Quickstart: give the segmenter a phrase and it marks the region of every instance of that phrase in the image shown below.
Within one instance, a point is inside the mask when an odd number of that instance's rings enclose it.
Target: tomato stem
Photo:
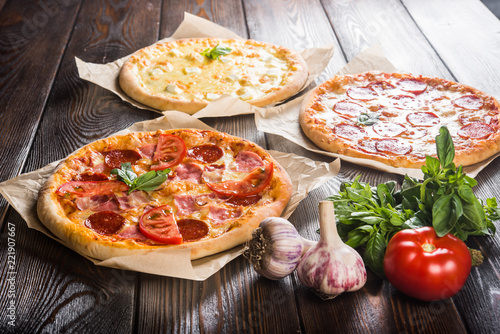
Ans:
[[[423,250],[426,252],[432,252],[436,249],[435,245],[428,243],[426,243],[422,245]]]

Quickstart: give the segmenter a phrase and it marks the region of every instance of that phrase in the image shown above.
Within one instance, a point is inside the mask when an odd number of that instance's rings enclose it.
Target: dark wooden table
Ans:
[[[379,41],[390,61],[404,71],[456,80],[500,97],[500,22],[479,0],[272,0],[213,0],[165,1],[0,0],[0,182],[34,170],[63,157],[83,145],[127,127],[136,122],[159,117],[157,113],[136,109],[102,88],[78,79],[74,56],[89,62],[107,63],[172,34],[187,12],[206,18],[230,29],[241,36],[287,46],[297,50],[333,43],[336,48],[334,57],[317,83],[327,79],[365,48]],[[37,333],[158,333],[162,332],[217,333],[257,332],[274,333],[359,333],[431,332],[436,333],[500,333],[500,245],[498,236],[470,238],[468,246],[482,250],[485,264],[473,269],[465,286],[454,298],[429,304],[408,298],[371,273],[363,289],[326,302],[320,300],[299,282],[295,273],[280,281],[271,281],[258,276],[244,258],[239,257],[207,280],[200,282],[99,267],[40,233],[28,228],[20,215],[1,197],[0,286],[0,332]],[[308,196],[290,218],[304,237],[317,238],[317,202],[338,191],[340,183],[361,174],[362,180],[375,184],[389,180],[401,181],[403,176],[384,173],[343,162],[340,174]],[[256,131],[253,115],[223,118],[203,120],[212,127],[247,138],[269,149],[295,153],[320,161],[332,159],[311,153],[276,136]],[[479,198],[500,197],[500,162],[498,158],[477,176],[479,185],[473,189]],[[15,328],[11,323],[13,312],[15,316]]]

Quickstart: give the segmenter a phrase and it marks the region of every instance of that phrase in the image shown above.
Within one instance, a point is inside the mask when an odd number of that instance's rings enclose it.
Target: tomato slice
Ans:
[[[127,191],[130,187],[124,183],[120,181],[111,180],[109,181],[71,181],[63,184],[58,188],[56,192],[58,195],[63,196],[68,193],[81,197],[85,197],[95,195],[104,195],[111,194],[116,191]]]
[[[229,180],[218,183],[207,183],[207,186],[212,190],[218,194],[229,196],[242,197],[254,195],[259,193],[266,187],[268,186],[272,178],[274,167],[273,163],[269,163],[263,168],[260,167],[256,168],[244,178],[241,180]]]
[[[141,216],[139,224],[139,229],[145,236],[154,241],[166,244],[181,244],[183,240],[180,232],[173,215],[171,207],[167,205],[163,205],[152,209],[146,212]]]
[[[172,166],[179,164],[184,158],[187,152],[185,143],[181,138],[175,135],[167,134],[161,134],[153,157],[154,161],[159,163],[151,166],[151,170],[163,170]]]

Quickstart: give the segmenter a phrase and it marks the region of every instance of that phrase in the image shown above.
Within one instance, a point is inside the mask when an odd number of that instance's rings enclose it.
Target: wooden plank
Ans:
[[[31,1],[12,1],[5,4],[0,12],[0,80],[0,98],[2,126],[0,128],[0,160],[2,164],[0,171],[0,181],[4,181],[18,175],[21,171],[34,137],[60,62],[80,5],[78,1],[74,1],[67,5],[52,6],[48,7],[42,3],[35,3]],[[4,216],[7,202],[1,197],[0,202],[0,216]],[[52,19],[61,22],[58,26],[49,23]],[[51,45],[50,49],[45,45]]]
[[[46,110],[33,144],[25,170],[30,171],[41,167],[52,161],[62,158],[72,151],[87,143],[115,132],[135,122],[155,117],[155,113],[140,111],[127,105],[111,93],[78,78],[74,57],[79,57],[90,62],[106,62],[119,58],[155,41],[158,36],[159,13],[144,7],[141,1],[123,3],[89,1],[81,6],[74,30],[54,23],[51,27],[54,31],[62,31],[72,34],[48,101]],[[17,214],[13,211],[7,218],[8,222],[13,221],[16,225],[16,251],[18,271],[17,278],[17,302],[19,326],[23,332],[110,332],[125,333],[133,331],[136,273],[96,266],[89,261],[39,233],[28,229]],[[31,73],[37,73],[37,69],[25,65]],[[160,1],[150,2],[152,6],[160,6]],[[57,57],[46,55],[49,63]],[[1,264],[3,273],[6,265],[4,260]],[[2,304],[8,302],[2,294]],[[30,83],[23,83],[24,87],[31,87]],[[144,24],[145,19],[152,24]],[[45,45],[50,45],[50,41],[45,41]]]
[[[500,21],[478,0],[461,0],[457,1],[449,0],[437,1],[428,0],[424,1],[402,0],[413,19],[458,81],[499,97],[500,95],[500,49],[491,45],[498,46],[498,35],[500,31]]]

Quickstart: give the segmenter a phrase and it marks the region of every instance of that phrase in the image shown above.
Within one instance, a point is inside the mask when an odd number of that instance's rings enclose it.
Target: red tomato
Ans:
[[[384,260],[384,269],[386,277],[395,288],[407,295],[420,300],[429,301],[445,299],[453,296],[464,286],[471,269],[471,258],[468,248],[463,241],[452,235],[448,234],[439,238],[432,227],[422,227],[424,228],[403,230],[394,235],[388,244]]]
[[[150,239],[157,242],[167,244],[181,244],[183,240],[178,227],[174,219],[171,207],[167,205],[154,208],[144,213],[140,219],[139,226],[140,232]]]
[[[221,195],[239,197],[251,196],[259,193],[270,183],[273,173],[273,163],[268,163],[264,169],[260,167],[256,168],[244,178],[241,180],[229,180],[218,183],[207,183],[206,185],[215,192]]]
[[[155,160],[159,164],[152,165],[151,168],[153,170],[163,170],[172,166],[179,164],[184,158],[186,154],[186,146],[183,140],[179,137],[175,135],[161,134],[153,157],[154,162]]]
[[[111,194],[116,191],[127,191],[130,187],[124,183],[120,181],[111,180],[109,181],[73,181],[67,182],[63,184],[57,189],[56,193],[61,196],[63,196],[68,193],[81,197],[85,197],[95,195],[104,195]]]

